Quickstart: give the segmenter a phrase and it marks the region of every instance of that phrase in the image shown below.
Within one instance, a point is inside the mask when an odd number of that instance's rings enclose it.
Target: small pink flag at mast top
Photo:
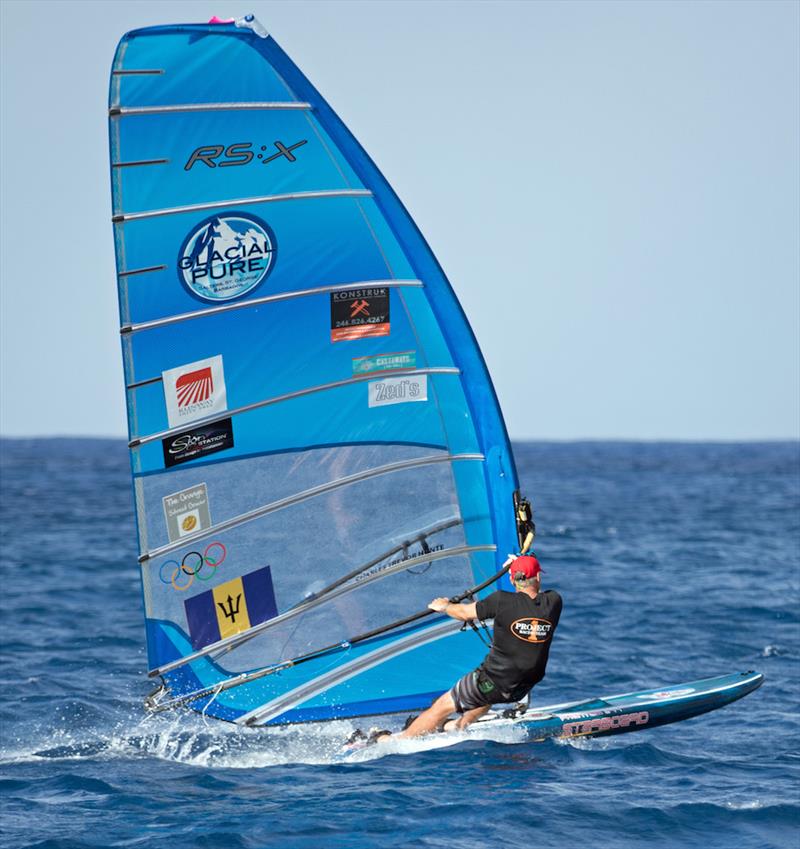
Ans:
[[[222,19],[215,15],[207,22],[210,24],[228,24],[235,23],[235,18],[226,19]]]

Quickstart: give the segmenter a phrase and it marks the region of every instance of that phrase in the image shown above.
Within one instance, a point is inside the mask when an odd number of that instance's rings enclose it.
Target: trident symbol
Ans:
[[[226,604],[222,602],[217,602],[225,617],[225,618],[230,619],[232,624],[235,624],[235,620],[240,611],[241,593],[236,595],[235,605],[235,609],[233,599],[229,593],[226,600]]]

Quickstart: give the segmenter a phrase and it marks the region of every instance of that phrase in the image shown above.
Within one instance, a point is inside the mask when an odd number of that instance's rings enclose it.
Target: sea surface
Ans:
[[[444,749],[432,740],[356,763],[333,762],[328,753],[353,723],[246,731],[191,714],[146,717],[141,702],[148,690],[127,450],[122,440],[55,440],[0,441],[2,481],[0,782],[2,846],[71,849],[90,847],[209,847],[216,849],[375,847],[621,849],[631,847],[698,849],[774,849],[800,846],[800,444],[528,443],[514,446],[522,482],[534,502],[546,585],[559,589],[566,603],[545,679],[534,694],[540,704],[673,684],[751,668],[767,675],[763,688],[727,708],[683,723],[611,738],[533,743],[516,737],[468,740]]]

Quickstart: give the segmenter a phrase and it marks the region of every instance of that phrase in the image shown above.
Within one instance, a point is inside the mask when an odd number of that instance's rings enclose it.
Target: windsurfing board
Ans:
[[[516,717],[505,718],[498,714],[489,714],[473,725],[477,728],[503,727],[510,724],[524,728],[532,739],[598,736],[622,733],[650,728],[688,719],[719,708],[736,701],[761,686],[765,677],[760,672],[748,671],[653,689],[543,707]]]
[[[715,710],[740,699],[760,687],[764,679],[764,675],[753,670],[652,689],[546,706],[537,710],[509,716],[492,711],[463,731],[437,735],[437,739],[452,738],[450,745],[467,740],[473,733],[513,728],[525,730],[528,740],[538,741],[553,738],[596,737],[642,730],[688,719]]]

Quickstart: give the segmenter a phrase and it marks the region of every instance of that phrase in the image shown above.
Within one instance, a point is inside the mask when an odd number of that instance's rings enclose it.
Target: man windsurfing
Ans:
[[[373,730],[368,737],[358,730],[347,743],[385,742],[391,739],[416,737],[436,731],[448,731],[465,728],[486,713],[493,704],[519,702],[544,677],[550,646],[562,609],[562,599],[555,590],[541,591],[541,566],[536,556],[518,556],[511,564],[509,573],[515,592],[497,591],[476,603],[456,605],[445,598],[435,598],[427,607],[461,621],[494,619],[493,636],[490,652],[476,670],[467,673],[425,711],[411,721],[403,731],[393,735],[388,732]],[[453,713],[460,714],[459,718],[447,721]]]

